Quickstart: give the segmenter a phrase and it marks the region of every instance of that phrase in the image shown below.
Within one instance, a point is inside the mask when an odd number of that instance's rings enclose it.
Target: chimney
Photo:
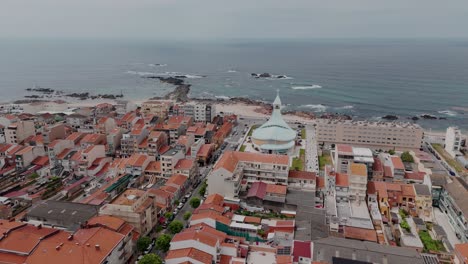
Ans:
[[[56,249],[58,252],[60,248],[60,247],[61,246],[56,246],[55,250]]]
[[[95,247],[96,250],[100,250],[100,245],[98,244],[96,244]]]
[[[71,234],[68,238],[69,241],[73,240],[73,234]]]
[[[42,229],[42,224],[39,224],[37,227],[37,229]]]

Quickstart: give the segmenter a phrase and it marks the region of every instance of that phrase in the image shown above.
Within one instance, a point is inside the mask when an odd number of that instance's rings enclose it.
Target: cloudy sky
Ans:
[[[462,0],[324,0],[0,0],[0,38],[28,37],[33,38],[95,38],[190,39],[270,38],[374,38],[395,37],[444,38],[455,37],[464,38],[468,37],[468,0]]]

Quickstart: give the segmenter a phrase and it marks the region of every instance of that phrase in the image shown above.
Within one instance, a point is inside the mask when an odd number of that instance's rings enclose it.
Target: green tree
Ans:
[[[163,262],[161,258],[155,254],[151,253],[143,256],[143,257],[139,262],[138,260],[138,264],[162,264]]]
[[[170,223],[168,227],[169,231],[173,234],[176,234],[180,232],[184,227],[183,223],[181,221],[175,220]]]
[[[395,150],[391,149],[387,152],[391,155],[394,155],[395,154]]]
[[[199,191],[199,195],[202,196],[204,196],[206,192],[207,184],[205,183],[204,182]]]
[[[137,241],[137,249],[142,252],[146,250],[146,249],[151,243],[151,238],[144,236],[145,237],[140,237]]]
[[[191,216],[192,215],[191,212],[186,212],[183,217],[184,220],[188,220]]]
[[[166,219],[170,219],[171,218],[173,214],[170,212],[166,212],[164,216],[165,216]]]
[[[160,235],[156,240],[156,249],[166,252],[170,249],[171,236],[167,234],[162,234],[164,235]]]
[[[406,151],[401,154],[401,158],[403,162],[408,162],[413,163],[414,161],[414,159],[412,155],[407,151]]]
[[[199,207],[201,202],[200,198],[196,197],[195,197],[190,200],[190,204],[192,207],[193,208],[197,208]]]

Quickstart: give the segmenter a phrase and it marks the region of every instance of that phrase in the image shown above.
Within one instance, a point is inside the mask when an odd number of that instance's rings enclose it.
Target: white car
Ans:
[[[179,205],[177,207],[178,210],[182,209],[184,205],[183,203],[179,203]]]

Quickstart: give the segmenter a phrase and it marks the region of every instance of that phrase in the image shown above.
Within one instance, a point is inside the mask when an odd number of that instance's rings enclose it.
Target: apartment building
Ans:
[[[142,235],[146,235],[154,228],[157,223],[158,215],[157,209],[154,201],[149,192],[146,192],[142,190],[134,189],[127,189],[108,204],[101,207],[99,215],[108,215],[117,217],[122,219],[133,226]]]
[[[188,116],[193,117],[195,122],[209,122],[213,121],[214,117],[216,116],[216,112],[215,107],[213,104],[209,103],[195,102],[197,103],[188,103],[183,105],[179,105],[180,110],[178,111],[182,111],[185,116]]]
[[[47,155],[48,155],[51,166],[54,167],[58,165],[57,158],[57,156],[61,153],[66,149],[70,149],[74,148],[74,142],[70,140],[59,140],[57,139],[52,142],[46,147]]]
[[[419,126],[415,124],[398,122],[379,122],[357,121],[323,120],[317,123],[316,131],[318,143],[327,143],[350,144],[360,146],[367,146],[386,149],[420,149],[423,137],[423,129]]]
[[[40,156],[44,156],[45,154],[44,147],[42,146],[28,146],[15,153],[15,157],[16,167],[17,170],[21,170],[26,168],[31,165],[34,159],[35,159]]]
[[[289,160],[288,156],[284,155],[260,154],[256,153],[226,151],[221,157],[215,165],[208,177],[208,194],[221,193],[226,197],[237,198],[241,189],[246,190],[247,186],[257,181],[262,181],[266,183],[288,185],[289,164]]]
[[[110,117],[101,117],[97,122],[95,126],[95,133],[106,134],[107,134],[111,131],[117,127],[116,123],[114,118]]]
[[[97,159],[101,159],[106,157],[105,150],[105,146],[103,145],[92,145],[81,151],[77,152],[79,156],[77,163],[78,167],[78,170],[76,171],[76,175],[80,176],[84,176],[88,174],[88,169],[92,168],[93,162],[94,164]]]
[[[460,152],[462,144],[462,135],[460,129],[457,127],[448,127],[446,131],[445,142],[445,150],[454,158],[459,155],[463,155]]]
[[[349,173],[349,167],[351,163],[358,163],[365,164],[368,169],[368,175],[372,171],[372,167],[374,162],[373,154],[371,150],[368,148],[355,147],[345,144],[336,144],[334,152],[332,156],[334,167],[336,172],[341,173]]]
[[[447,178],[448,184],[447,182],[443,188],[442,193],[440,196],[439,206],[442,211],[448,216],[449,222],[456,234],[459,239],[464,243],[468,243],[468,184],[460,178],[455,177],[451,177]]]
[[[132,154],[132,155],[128,160],[126,163],[125,169],[127,174],[130,174],[134,176],[140,176],[144,174],[144,172],[145,168],[150,164],[148,163],[155,161],[155,157],[144,154]]]
[[[19,144],[23,142],[27,137],[34,136],[35,134],[35,126],[33,121],[18,121],[7,126],[4,131],[5,135],[5,139],[6,143],[13,144]]]
[[[116,150],[120,148],[123,133],[123,129],[118,127],[109,132],[106,136],[107,146],[108,147],[107,151],[110,155],[114,155],[116,152]]]
[[[173,174],[174,174],[174,169],[179,161],[185,158],[185,153],[184,149],[180,148],[171,148],[160,155],[161,167],[161,172],[163,177],[168,178]]]

